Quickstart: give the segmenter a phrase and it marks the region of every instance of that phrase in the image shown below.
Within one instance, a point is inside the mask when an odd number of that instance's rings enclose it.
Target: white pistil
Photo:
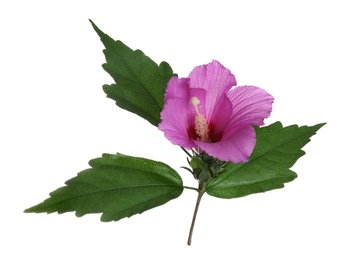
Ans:
[[[198,106],[201,102],[200,101],[197,97],[192,97],[191,100],[191,102],[194,107],[197,114],[197,115],[195,118],[195,131],[199,138],[198,139],[198,140],[206,142],[209,140],[209,130],[208,125],[206,121],[206,119],[203,114],[201,114],[198,108]]]

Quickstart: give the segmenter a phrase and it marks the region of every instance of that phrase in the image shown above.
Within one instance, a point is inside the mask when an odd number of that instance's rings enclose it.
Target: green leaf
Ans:
[[[224,172],[207,184],[206,191],[209,195],[221,198],[234,198],[267,191],[284,187],[284,183],[292,181],[297,177],[296,173],[289,169],[305,152],[300,149],[310,141],[310,137],[325,124],[319,124],[310,127],[306,126],[299,127],[296,125],[289,126],[284,128],[279,121],[269,126],[260,128],[256,127],[256,146],[247,163],[230,163],[226,165]]]
[[[139,50],[132,50],[120,41],[116,41],[103,32],[90,20],[93,27],[99,36],[105,47],[104,51],[106,62],[103,66],[104,70],[109,73],[116,83],[109,85],[104,85],[103,88],[108,97],[114,100],[119,107],[136,114],[147,120],[152,124],[156,126],[160,123],[160,114],[164,105],[164,96],[167,83],[174,74],[170,66],[166,62],[162,62],[159,66],[152,60]]]
[[[101,221],[116,221],[122,218],[131,216],[161,205],[179,196],[183,192],[182,180],[175,170],[163,163],[141,158],[132,157],[120,154],[113,155],[109,154],[104,154],[101,158],[93,159],[89,163],[92,168],[82,171],[75,177],[69,180],[65,183],[67,186],[62,187],[50,193],[50,198],[37,205],[25,210],[25,212],[41,213],[44,212],[51,213],[56,212],[60,213],[76,211],[76,216],[80,217],[86,214],[93,213],[102,213]]]

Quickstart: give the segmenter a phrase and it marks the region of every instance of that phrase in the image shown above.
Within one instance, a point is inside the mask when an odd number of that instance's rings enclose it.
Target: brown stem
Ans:
[[[187,244],[190,246],[192,241],[192,236],[195,223],[198,210],[200,203],[202,197],[205,192],[205,183],[199,186],[202,186],[200,187],[194,212],[192,221],[188,238]]]

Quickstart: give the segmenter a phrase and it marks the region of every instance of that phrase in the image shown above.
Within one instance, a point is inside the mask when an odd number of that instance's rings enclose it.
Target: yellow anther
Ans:
[[[209,130],[208,125],[206,121],[206,119],[204,115],[199,112],[198,106],[201,102],[200,101],[197,97],[192,97],[191,100],[191,102],[194,107],[197,114],[197,115],[195,118],[195,131],[198,137],[198,140],[206,142],[209,140]]]
[[[209,139],[209,132],[208,125],[205,118],[202,114],[198,115],[197,115],[195,119],[195,130],[196,134],[200,137],[198,138],[200,141],[207,142]]]

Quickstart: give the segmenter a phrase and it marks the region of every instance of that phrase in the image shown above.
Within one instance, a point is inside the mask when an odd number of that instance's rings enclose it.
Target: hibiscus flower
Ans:
[[[165,104],[161,114],[161,121],[158,127],[172,143],[187,149],[196,148],[199,152],[204,152],[222,161],[241,162],[246,162],[255,147],[256,135],[253,126],[259,126],[264,124],[264,119],[270,115],[274,98],[263,89],[253,86],[244,86],[236,87],[236,81],[234,75],[217,61],[215,60],[208,64],[196,67],[187,78],[172,77],[168,83],[165,95]]]

